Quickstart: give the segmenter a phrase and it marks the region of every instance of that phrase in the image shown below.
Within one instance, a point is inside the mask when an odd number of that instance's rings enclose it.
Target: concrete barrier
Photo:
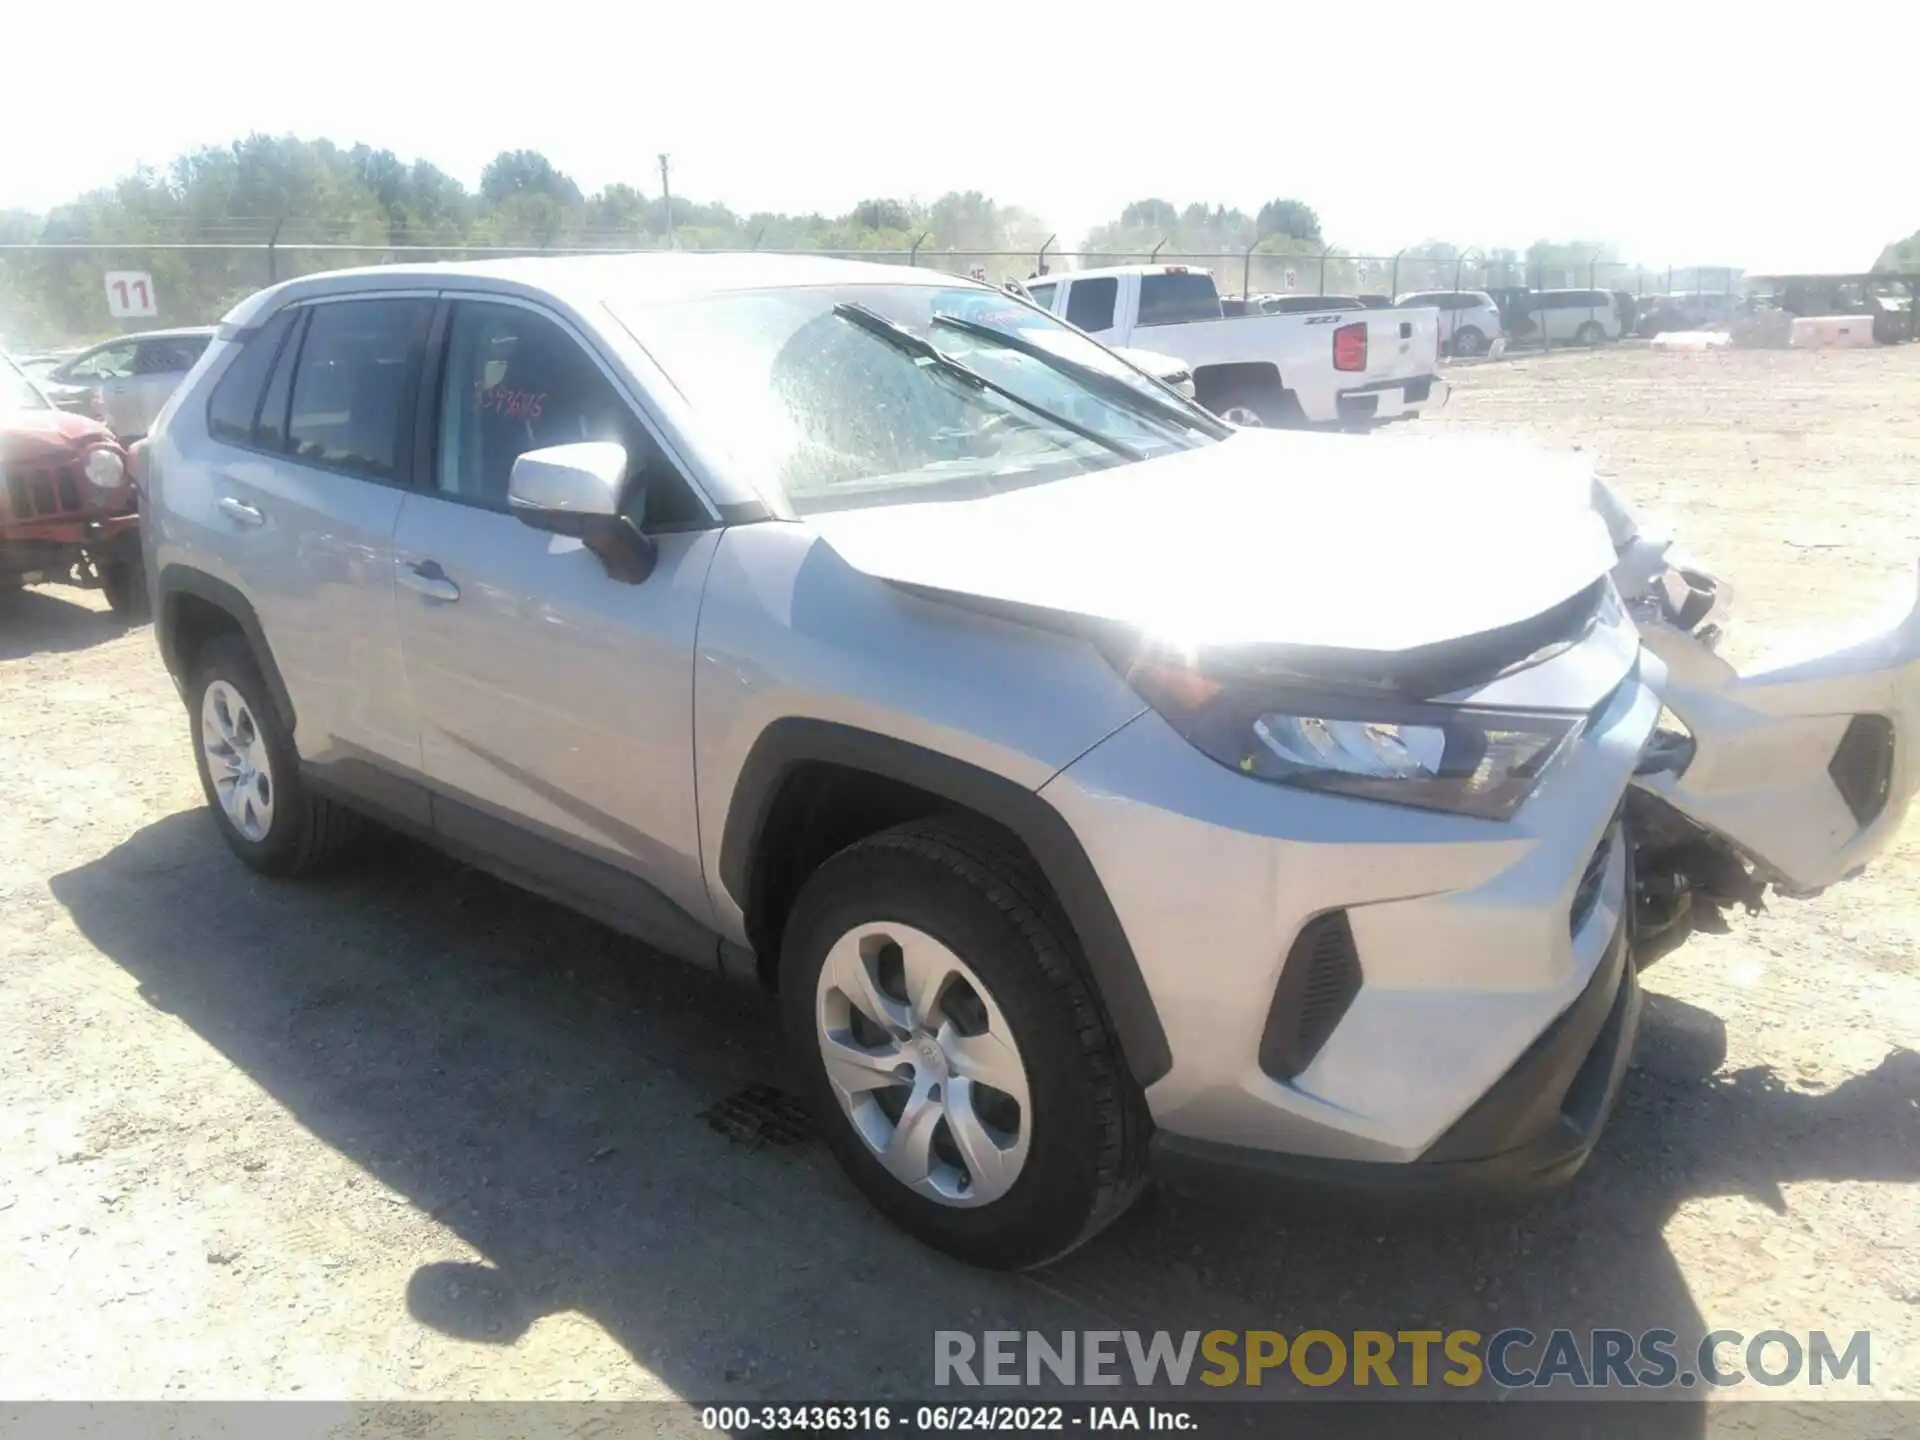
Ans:
[[[1664,332],[1653,337],[1650,342],[1651,347],[1656,349],[1682,351],[1697,351],[1726,347],[1730,342],[1730,337],[1726,332],[1710,331],[1687,331],[1683,332]]]
[[[1788,343],[1794,348],[1847,348],[1874,345],[1873,322],[1871,316],[1833,316],[1829,317],[1794,317]]]

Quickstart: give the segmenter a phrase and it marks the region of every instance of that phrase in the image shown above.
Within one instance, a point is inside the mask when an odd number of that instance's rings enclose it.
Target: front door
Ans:
[[[437,829],[448,846],[692,959],[714,963],[711,911],[701,870],[693,782],[692,705],[695,629],[702,590],[719,531],[581,337],[557,318],[517,303],[456,299],[448,315],[431,473],[403,505],[393,551],[402,641]],[[629,497],[660,550],[656,570],[638,585],[616,581],[580,542],[524,526],[507,508],[513,460],[524,451],[583,440],[617,440],[630,454]]]

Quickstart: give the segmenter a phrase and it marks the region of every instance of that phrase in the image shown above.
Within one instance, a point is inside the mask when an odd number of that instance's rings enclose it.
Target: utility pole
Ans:
[[[669,165],[670,157],[668,153],[663,152],[658,154],[662,189],[666,218],[667,236],[670,249],[676,248],[674,232],[671,194],[669,180]]]

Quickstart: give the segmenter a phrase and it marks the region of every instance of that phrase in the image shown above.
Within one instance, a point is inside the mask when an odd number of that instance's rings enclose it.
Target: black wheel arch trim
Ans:
[[[744,913],[752,914],[755,859],[765,825],[786,778],[801,764],[824,763],[867,772],[920,789],[1001,825],[1021,841],[1043,873],[1071,925],[1132,1076],[1143,1090],[1171,1069],[1171,1050],[1137,959],[1097,872],[1066,819],[1034,790],[964,761],[888,736],[833,722],[795,717],[771,722],[755,741],[736,780],[721,838],[718,866],[722,886]]]
[[[184,681],[189,657],[178,652],[177,635],[180,597],[191,595],[230,615],[249,645],[279,715],[291,733],[297,722],[293,702],[253,606],[237,588],[198,569],[177,564],[164,567],[155,586],[157,598],[156,631],[164,662],[171,674]]]

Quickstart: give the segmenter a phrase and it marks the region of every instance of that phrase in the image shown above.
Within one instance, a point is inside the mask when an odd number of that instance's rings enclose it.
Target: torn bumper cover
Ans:
[[[1749,858],[1761,876],[1788,893],[1809,894],[1858,872],[1891,842],[1920,787],[1920,765],[1913,742],[1920,729],[1920,594],[1920,588],[1904,597],[1905,611],[1866,621],[1828,650],[1774,661],[1744,677],[1697,639],[1669,626],[1643,626],[1643,644],[1669,668],[1664,703],[1691,733],[1691,752],[1683,764],[1637,777],[1636,785]]]

